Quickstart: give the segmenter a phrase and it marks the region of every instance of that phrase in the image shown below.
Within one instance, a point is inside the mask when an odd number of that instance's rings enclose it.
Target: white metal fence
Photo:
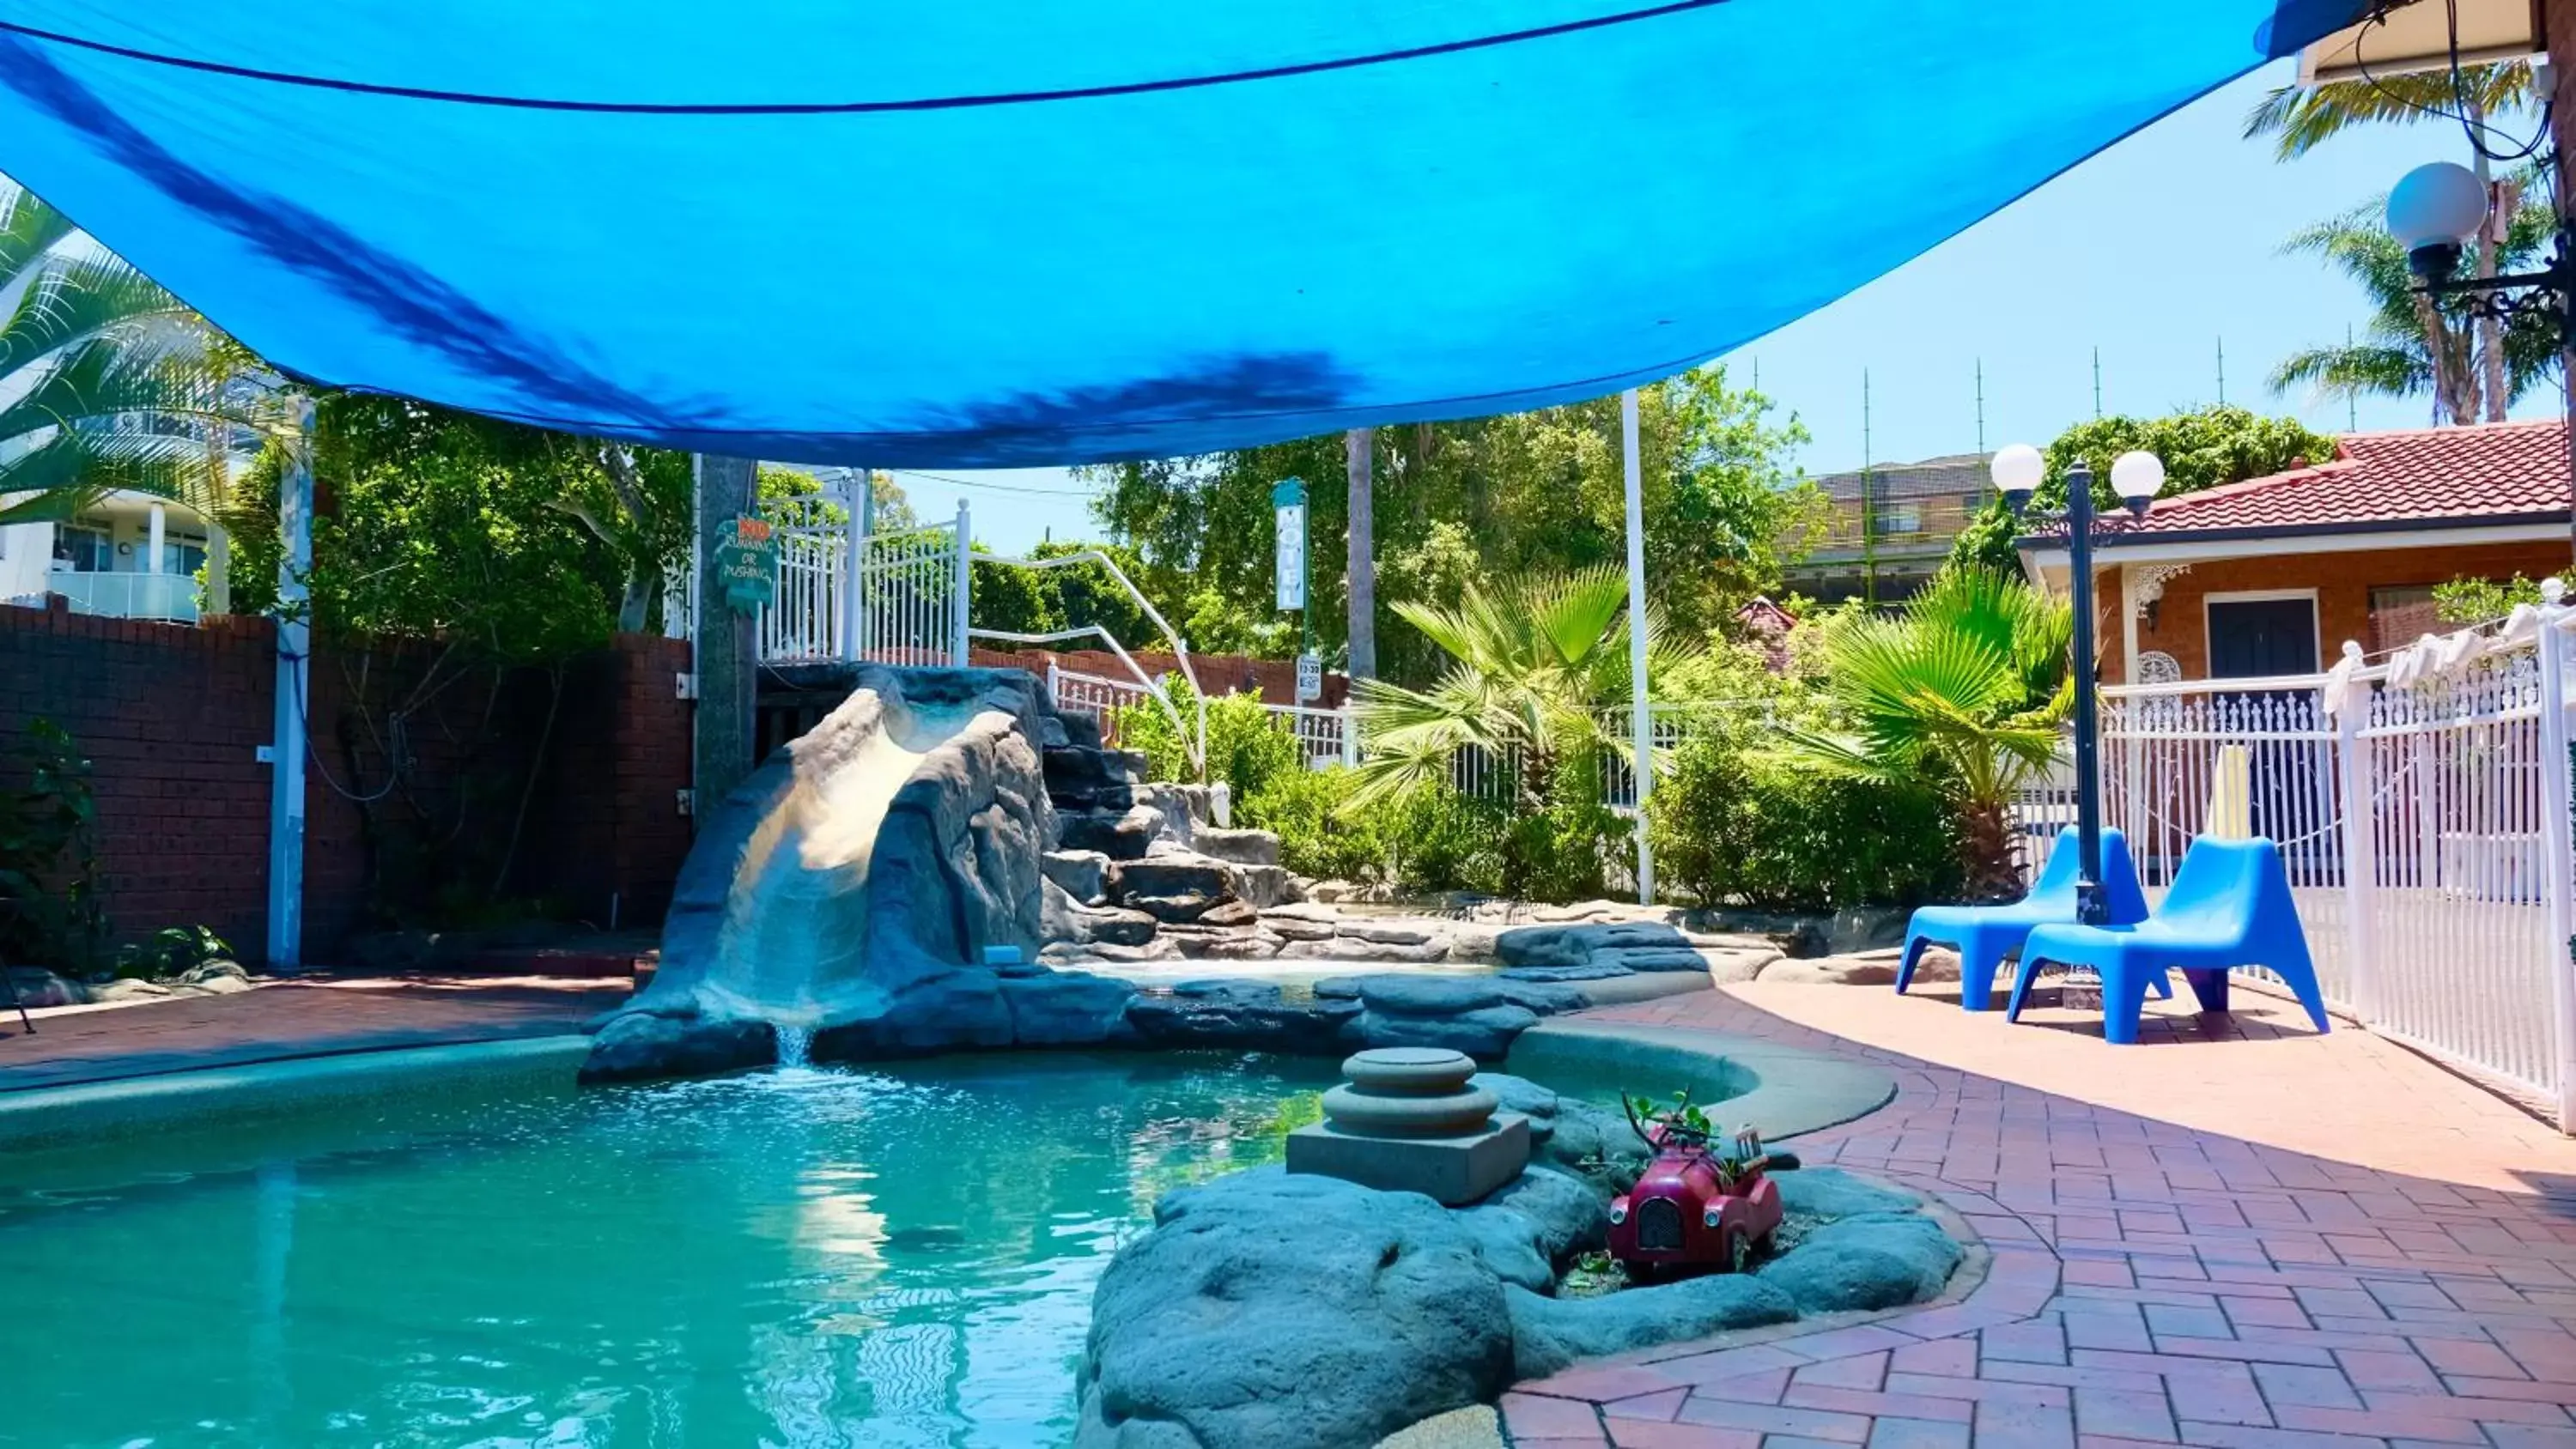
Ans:
[[[2340,674],[2106,688],[2100,754],[2104,824],[2124,830],[2151,901],[2161,897],[2192,838],[2218,824],[2278,841],[2326,998],[2336,1012],[2534,1101],[2576,1131],[2576,1021],[2571,1021],[2570,904],[2576,897],[2569,790],[2571,609],[2551,604],[2505,641],[2488,643],[2454,671],[2391,681],[2391,666],[2362,667],[2355,648]],[[2045,837],[2074,820],[2071,772],[2023,796],[2021,826]]]
[[[846,499],[815,494],[763,507],[776,527],[778,570],[774,599],[760,611],[756,631],[759,658],[767,663],[869,660],[904,665],[957,665],[966,662],[970,526],[967,505],[961,500],[955,520],[892,533],[865,534],[847,517]],[[695,573],[684,564],[665,577],[664,632],[675,638],[689,635],[697,604]]]

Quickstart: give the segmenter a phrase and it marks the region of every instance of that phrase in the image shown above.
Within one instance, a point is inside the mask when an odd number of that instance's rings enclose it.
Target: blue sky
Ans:
[[[1975,367],[1983,359],[1986,442],[2040,442],[2093,413],[2093,348],[2100,347],[2103,409],[2150,415],[2216,400],[2223,339],[2226,400],[2342,431],[2346,404],[2270,393],[2261,380],[2282,357],[2303,346],[2336,341],[2364,315],[2357,288],[2310,259],[2279,256],[2278,244],[2296,229],[2383,192],[2405,170],[2429,160],[2468,158],[2458,127],[2442,123],[2354,133],[2291,163],[2275,163],[2268,144],[2239,139],[2245,111],[2292,72],[2286,62],[2230,86],[2109,150],[1906,266],[1727,357],[1738,382],[1758,365],[1761,389],[1802,419],[1814,437],[1796,461],[1811,474],[1856,467],[1863,461],[1862,372],[1869,373],[1870,461],[1893,462],[1973,449],[1977,441]],[[1096,537],[1079,485],[1060,469],[897,475],[923,516],[946,516],[964,492],[980,539],[1009,550],[1045,537]],[[2423,426],[2429,404],[2420,399],[2361,403],[2362,428]],[[2554,388],[2525,400],[2516,415],[2545,415],[2559,405]],[[1854,167],[1852,185],[1867,187],[1866,167]]]

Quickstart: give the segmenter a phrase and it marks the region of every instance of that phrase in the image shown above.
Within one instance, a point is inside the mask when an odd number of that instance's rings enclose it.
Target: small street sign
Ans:
[[[1275,545],[1274,549],[1277,608],[1283,611],[1302,610],[1306,607],[1307,495],[1302,481],[1291,477],[1274,486]]]
[[[716,562],[717,577],[729,606],[739,613],[752,613],[775,601],[778,547],[772,524],[763,519],[745,516],[734,519],[729,533],[718,546]]]
[[[1296,661],[1296,701],[1301,704],[1319,698],[1322,693],[1322,664],[1319,656],[1310,652],[1299,655]]]

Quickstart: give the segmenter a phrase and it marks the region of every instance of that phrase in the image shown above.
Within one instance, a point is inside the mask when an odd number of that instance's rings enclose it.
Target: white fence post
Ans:
[[[2551,949],[2548,962],[2553,1014],[2554,1080],[2558,1125],[2562,1133],[2576,1132],[2576,980],[2572,980],[2571,935],[2576,933],[2576,837],[2571,834],[2571,762],[2562,630],[2575,611],[2562,606],[2564,584],[2553,577],[2542,584],[2544,599],[2536,645],[2540,697],[2538,702],[2543,880]]]
[[[1340,748],[1342,763],[1348,767],[1356,767],[1360,758],[1359,739],[1355,712],[1347,702],[1338,712],[1340,724]]]
[[[2376,852],[2370,749],[2361,736],[2369,717],[2373,685],[2357,678],[2350,683],[2335,720],[2342,828],[2340,844],[2345,885],[2347,989],[2355,1015],[2367,1024],[2379,1013],[2374,967]],[[2346,641],[2342,651],[2357,671],[2363,653],[2358,642]]]
[[[1047,663],[1046,680],[1046,697],[1050,705],[1060,712],[1062,703],[1061,672],[1059,662],[1050,655]]]
[[[952,609],[952,662],[957,668],[969,664],[969,599],[971,586],[970,519],[968,502],[962,495],[958,502],[955,523],[955,555]]]
[[[842,592],[840,615],[841,647],[838,654],[843,661],[857,661],[861,656],[861,639],[864,610],[862,599],[862,565],[867,545],[868,521],[867,502],[872,494],[871,472],[862,469],[849,472],[850,492],[846,503],[845,542],[840,581]]]

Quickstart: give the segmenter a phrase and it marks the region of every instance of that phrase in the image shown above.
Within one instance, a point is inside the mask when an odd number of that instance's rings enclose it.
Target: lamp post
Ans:
[[[2387,228],[2405,251],[2420,294],[2432,299],[2461,298],[2472,316],[2507,323],[2526,313],[2552,317],[2556,322],[2568,413],[2576,416],[2576,240],[2563,217],[2555,233],[2550,256],[2541,271],[2484,278],[2457,275],[2465,244],[2502,219],[2493,214],[2493,192],[2467,167],[2440,161],[2411,170],[2391,189],[2386,208]],[[2569,428],[2571,484],[2576,486],[2576,427]]]
[[[2079,850],[2078,919],[2085,924],[2105,924],[2106,913],[2100,890],[2102,868],[2098,758],[2099,730],[2094,670],[2094,606],[2092,552],[2097,520],[2093,507],[2091,469],[2079,460],[2066,473],[2067,503],[2062,513],[2030,511],[2029,504],[2045,473],[2045,459],[2035,447],[2016,443],[1996,453],[1989,467],[1998,490],[2017,517],[2037,521],[2064,520],[2068,533],[2073,619],[2074,720]],[[2134,520],[2142,517],[2165,479],[2162,463],[2153,453],[2134,451],[2121,455],[2110,470],[2113,486]]]

